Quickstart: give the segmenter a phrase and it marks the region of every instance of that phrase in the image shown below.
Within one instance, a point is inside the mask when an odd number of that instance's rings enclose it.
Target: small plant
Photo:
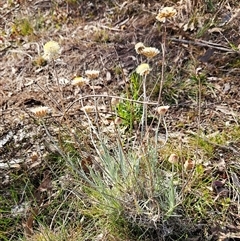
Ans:
[[[124,126],[129,127],[130,132],[134,129],[134,125],[140,122],[142,114],[142,105],[138,103],[134,102],[134,100],[138,101],[141,95],[141,91],[140,87],[141,85],[141,81],[139,77],[140,76],[135,73],[133,73],[130,77],[130,84],[129,89],[127,89],[126,97],[131,100],[127,100],[121,101],[119,102],[116,107],[117,115],[121,118],[123,122],[122,122]]]
[[[16,20],[14,24],[12,26],[12,34],[17,35],[24,36],[28,36],[33,34],[34,30],[33,26],[30,20],[26,18],[24,18],[22,19]]]
[[[106,30],[102,29],[98,29],[94,34],[94,41],[101,43],[105,43],[109,41],[110,37],[108,32]]]

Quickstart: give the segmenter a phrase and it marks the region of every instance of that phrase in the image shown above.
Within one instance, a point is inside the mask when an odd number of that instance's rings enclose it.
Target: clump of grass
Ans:
[[[98,31],[97,29],[93,36],[93,40],[100,43],[105,43],[109,42],[110,37],[108,32],[107,31],[103,29],[99,29]]]
[[[114,152],[110,154],[108,146],[102,143],[97,152],[102,153],[98,156],[99,160],[97,172],[94,168],[90,168],[90,172],[87,176],[83,171],[79,170],[78,173],[88,184],[84,189],[88,196],[89,208],[83,212],[95,218],[98,217],[101,221],[106,219],[103,217],[108,217],[105,225],[105,229],[111,231],[113,227],[117,228],[119,235],[125,235],[121,231],[131,228],[131,236],[137,231],[138,235],[148,236],[152,232],[157,232],[159,236],[164,235],[168,236],[180,231],[180,226],[174,223],[181,215],[182,211],[178,211],[179,207],[179,199],[177,187],[174,183],[175,177],[169,171],[159,164],[158,156],[154,149],[146,147],[146,150],[139,150],[140,154],[136,155],[136,150],[129,150],[127,155],[123,149],[121,143],[114,148]],[[171,228],[172,231],[166,234],[165,231]],[[119,226],[119,224],[124,225],[124,228]]]
[[[87,196],[87,201],[82,201],[79,212],[97,223],[104,222],[105,228],[108,232],[117,229],[120,236],[125,234],[120,232],[121,229],[118,223],[125,226],[124,230],[129,227],[136,227],[146,230],[142,233],[149,231],[149,223],[162,223],[174,213],[177,202],[175,199],[175,188],[171,179],[158,175],[161,171],[159,167],[157,169],[158,161],[156,153],[152,150],[139,150],[142,157],[138,157],[129,147],[128,154],[124,151],[121,135],[117,136],[118,142],[116,147],[114,144],[109,147],[109,140],[95,131],[93,131],[95,125],[87,109],[82,109],[85,115],[89,124],[91,141],[94,148],[94,156],[87,162],[82,161],[82,157],[75,154],[73,159],[72,151],[70,152],[69,146],[61,143],[53,142],[58,151],[62,156],[75,179],[75,183],[79,182],[84,186],[76,189],[76,196],[82,198]],[[122,118],[128,119],[128,124],[133,125],[135,116],[141,117],[136,111],[137,105],[131,106],[139,97],[139,90],[140,82],[136,75],[133,75],[131,79],[131,96],[127,96],[131,101],[122,106],[117,107],[118,114],[123,114]],[[39,214],[35,220],[47,224],[51,220],[51,227],[53,222],[62,222],[56,218],[61,214],[61,209],[65,204],[68,205],[69,201],[64,200],[59,207],[51,209],[55,203],[53,199],[50,206],[51,212],[55,213],[50,220],[43,218]],[[32,111],[37,117],[41,119],[41,123],[50,137],[51,137],[43,118],[47,115],[47,107],[42,107]],[[45,47],[44,49],[48,56],[52,56],[51,61],[54,61],[55,55],[55,48],[49,48]],[[53,41],[44,46],[57,46],[58,53],[59,46]],[[144,90],[144,100],[146,103],[146,91]],[[161,226],[156,225],[155,231]],[[64,196],[59,192],[59,198]],[[171,191],[169,195],[168,191],[170,187]],[[129,110],[132,112],[129,117]],[[64,111],[64,105],[62,104],[62,108]],[[147,125],[147,121],[142,123]],[[107,217],[107,222],[103,220]],[[67,218],[68,214],[63,216]],[[147,154],[147,158],[143,157]],[[145,112],[146,117],[148,112]],[[116,134],[118,133],[116,128]]]
[[[77,188],[76,192],[80,198],[87,197],[80,208],[80,212],[85,216],[97,222],[103,222],[107,216],[107,222],[105,221],[105,229],[109,232],[116,228],[119,232],[119,236],[124,235],[121,231],[119,224],[124,225],[124,230],[131,228],[133,237],[136,230],[139,235],[149,235],[152,231],[157,232],[157,236],[165,235],[166,236],[172,235],[177,230],[165,232],[175,223],[176,218],[175,215],[178,215],[179,200],[177,187],[174,183],[175,176],[166,168],[159,164],[158,152],[156,150],[156,145],[152,148],[149,141],[140,140],[140,146],[135,146],[131,144],[126,151],[119,129],[115,125],[115,133],[117,142],[109,145],[110,141],[109,137],[97,132],[95,128],[96,123],[92,120],[91,112],[97,109],[97,104],[94,109],[89,110],[84,107],[83,111],[90,128],[90,137],[91,143],[94,148],[93,156],[91,156],[87,162],[82,161],[82,156],[74,154],[74,159],[68,145],[58,144],[59,152],[74,177],[75,182],[83,184],[81,189]],[[131,78],[130,95],[129,92],[126,98],[130,100],[122,106],[118,104],[117,111],[118,115],[123,114],[125,115],[120,117],[128,120],[128,124],[133,125],[134,121],[142,121],[142,125],[146,127],[141,130],[144,137],[148,129],[148,122],[144,120],[148,117],[147,107],[146,84],[146,75],[150,70],[149,66],[141,66],[137,70],[144,78],[143,83],[140,82],[138,75],[134,74]],[[44,121],[46,107],[33,111],[37,118],[41,118],[41,122],[49,136],[50,134]],[[144,114],[136,112],[138,107],[135,102],[140,98],[140,87],[142,83],[143,89],[143,95]],[[166,111],[159,113],[163,119]],[[55,50],[51,48],[49,55]],[[133,117],[138,116],[139,119],[133,119]],[[178,232],[181,227],[177,225]],[[129,116],[128,109],[132,112]],[[57,209],[58,214],[60,209]]]
[[[31,19],[24,18],[22,19],[16,20],[14,24],[12,26],[12,33],[16,35],[24,36],[28,36],[33,34],[34,29],[32,24],[30,20]]]

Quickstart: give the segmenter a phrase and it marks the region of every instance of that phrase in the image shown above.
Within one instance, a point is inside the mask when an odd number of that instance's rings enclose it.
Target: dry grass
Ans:
[[[189,240],[233,240],[239,238],[239,175],[240,137],[239,118],[240,114],[239,89],[239,7],[238,1],[166,1],[162,4],[154,1],[110,1],[90,3],[70,0],[49,2],[43,1],[10,1],[0,4],[1,23],[0,50],[1,60],[0,94],[1,118],[0,125],[0,231],[0,239],[5,240]],[[61,47],[61,56],[53,61],[46,61],[43,57],[43,45],[50,40],[58,42]],[[134,46],[137,42],[159,49],[160,53],[152,59],[136,54]],[[85,77],[88,69],[100,71],[100,75],[81,88],[71,84],[75,77]],[[162,24],[155,19],[159,9],[167,6],[174,6],[178,13]],[[150,73],[141,77],[134,72],[141,63],[148,63],[151,68]],[[156,113],[155,106],[170,106],[167,113],[161,116]],[[47,106],[50,113],[43,111],[36,115],[36,106]],[[120,103],[111,101],[114,96]]]

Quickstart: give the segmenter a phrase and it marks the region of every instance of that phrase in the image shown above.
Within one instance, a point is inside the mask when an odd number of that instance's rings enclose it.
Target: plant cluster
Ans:
[[[75,178],[76,183],[80,182],[83,187],[77,197],[81,199],[84,195],[88,204],[83,201],[79,211],[85,217],[93,218],[98,217],[100,224],[105,216],[108,220],[105,225],[108,232],[119,229],[118,222],[133,235],[150,237],[154,232],[157,238],[174,235],[176,231],[184,235],[184,229],[174,224],[181,212],[179,207],[181,203],[180,192],[174,172],[178,164],[178,156],[172,153],[169,159],[172,166],[170,170],[166,170],[159,157],[161,147],[167,143],[167,126],[165,120],[165,115],[170,106],[161,106],[159,102],[151,102],[147,92],[147,83],[151,69],[149,61],[161,52],[156,47],[146,47],[141,41],[135,45],[136,53],[147,58],[147,62],[140,64],[130,78],[130,88],[123,96],[96,95],[94,91],[93,80],[99,78],[100,72],[96,70],[87,70],[84,77],[77,77],[72,80],[72,85],[78,88],[79,97],[67,110],[62,104],[60,108],[65,116],[74,104],[78,102],[82,105],[81,110],[85,116],[85,120],[88,124],[88,130],[94,155],[89,156],[87,161],[79,154],[74,153],[75,157],[65,150],[60,148],[58,143],[54,142],[62,158],[67,164]],[[43,58],[53,64],[60,54],[60,45],[54,41],[45,43]],[[114,119],[110,123],[111,129],[105,126],[106,131],[102,132],[104,125],[102,121],[104,117],[98,98],[110,99],[109,106],[104,108],[111,113]],[[44,106],[31,109],[37,118],[41,118],[41,123],[49,134],[48,128],[44,122],[44,117],[48,115],[50,108]],[[159,143],[159,129],[162,124],[165,129],[165,138],[164,143]],[[84,88],[87,86],[92,87],[93,96],[86,95]],[[93,104],[89,105],[84,104],[84,99],[93,98]],[[79,136],[79,129],[74,130],[75,136]],[[166,19],[174,16],[163,13]],[[119,231],[119,235],[127,235]],[[155,119],[158,124],[153,125]],[[153,139],[149,136],[153,132]],[[152,121],[147,120],[152,116]],[[130,141],[128,136],[133,136]],[[136,131],[136,135],[132,134]]]
[[[57,74],[56,61],[61,55],[61,45],[55,41],[49,41],[43,47],[44,53],[42,57],[48,65],[52,67],[60,100],[42,87],[43,92],[51,98],[53,105],[31,108],[29,115],[42,127],[51,143],[53,149],[51,158],[56,164],[44,173],[44,178],[33,195],[35,203],[26,204],[30,211],[23,226],[26,235],[25,240],[141,240],[186,240],[199,230],[199,223],[207,222],[208,213],[214,213],[214,217],[218,218],[227,214],[232,207],[229,192],[237,199],[239,190],[237,188],[238,179],[233,173],[232,187],[226,185],[223,177],[227,172],[225,163],[220,167],[215,167],[215,179],[208,172],[207,163],[213,156],[213,151],[215,147],[223,148],[222,144],[227,138],[218,140],[218,135],[207,138],[200,129],[201,103],[203,90],[202,86],[206,76],[197,73],[191,79],[198,88],[192,95],[196,100],[197,106],[198,130],[189,134],[185,140],[180,134],[176,137],[170,137],[171,131],[168,126],[168,116],[171,111],[171,104],[164,102],[164,89],[167,85],[166,63],[167,35],[166,24],[177,15],[177,10],[173,7],[165,7],[157,14],[156,19],[164,34],[160,48],[150,47],[141,42],[136,43],[134,47],[137,55],[141,62],[130,76],[128,85],[122,95],[99,94],[94,83],[101,77],[101,71],[94,69],[88,70],[81,76],[77,76],[72,79],[70,84],[76,94],[77,98],[66,106],[64,102],[63,89]],[[162,56],[161,72],[152,89],[148,88],[148,82],[155,80],[154,59],[158,54]],[[74,106],[79,106],[80,119],[70,120],[70,113]],[[152,94],[157,86],[158,96],[157,100],[152,98]],[[231,134],[238,138],[239,130],[234,130]],[[207,230],[201,229],[200,239]],[[238,172],[231,166],[231,173]],[[73,227],[71,220],[77,221]],[[58,134],[53,133],[57,129]],[[49,217],[45,214],[49,211]]]

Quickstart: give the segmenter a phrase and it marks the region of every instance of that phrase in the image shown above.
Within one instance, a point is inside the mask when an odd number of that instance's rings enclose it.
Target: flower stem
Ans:
[[[165,57],[166,43],[166,26],[164,23],[164,28],[162,40],[161,46],[162,52],[162,64],[161,73],[160,86],[158,99],[158,103],[160,104],[162,95],[162,92],[164,80],[165,66],[165,59],[166,61]]]
[[[143,107],[142,122],[142,136],[145,129],[146,132],[147,128],[147,101],[146,86],[146,75],[144,75],[143,80],[143,94],[144,100]]]

